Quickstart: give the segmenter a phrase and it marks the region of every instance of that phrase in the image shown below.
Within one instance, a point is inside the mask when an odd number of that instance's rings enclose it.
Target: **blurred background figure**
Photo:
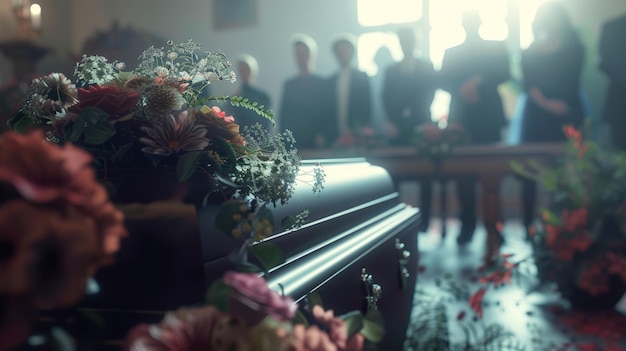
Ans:
[[[538,7],[533,24],[534,42],[522,52],[521,63],[524,90],[528,96],[526,100],[522,117],[520,142],[549,142],[566,141],[563,126],[570,124],[577,128],[581,127],[584,119],[583,105],[580,92],[580,83],[584,57],[584,49],[565,9],[559,2],[547,2]],[[523,178],[522,194],[523,216],[524,225],[528,228],[534,219],[536,196],[536,182]]]
[[[626,32],[626,14],[609,21],[603,25],[599,42],[600,70],[608,76],[610,83],[605,102],[603,114],[603,119],[608,125],[611,132],[611,144],[617,149],[626,151],[626,138],[624,138],[624,132],[626,129],[626,42],[623,37]]]
[[[328,100],[327,84],[326,80],[313,72],[314,63],[317,52],[317,45],[311,37],[301,34],[293,36],[293,52],[298,71],[297,76],[290,78],[283,84],[282,99],[278,117],[282,128],[291,130],[297,142],[297,147],[301,149],[322,148],[327,142],[324,132],[331,113],[329,109]]]
[[[497,41],[487,41],[481,38],[479,32],[482,23],[479,13],[475,11],[467,11],[463,14],[462,23],[466,36],[463,43],[445,51],[440,72],[442,88],[451,94],[450,103],[449,122],[462,124],[472,144],[486,144],[499,142],[501,138],[501,130],[507,125],[501,96],[498,91],[498,86],[507,81],[510,77],[509,57],[505,43]],[[460,219],[462,223],[461,233],[457,239],[458,244],[465,244],[471,240],[476,226],[477,217],[476,208],[476,193],[475,178],[460,178],[457,182],[457,186],[460,205]]]
[[[332,48],[340,70],[329,78],[329,86],[332,116],[330,123],[326,127],[330,145],[351,145],[355,143],[363,128],[372,126],[372,99],[371,86],[368,74],[353,67],[356,47],[356,38],[350,34],[341,34],[333,42]]]
[[[430,109],[436,88],[435,73],[432,63],[416,56],[416,39],[415,32],[412,28],[404,27],[399,30],[397,34],[404,56],[402,60],[386,69],[383,87],[382,98],[388,119],[391,124],[392,135],[390,137],[390,143],[394,145],[408,145],[415,132],[416,127],[421,124],[432,122]]]
[[[259,69],[257,61],[253,56],[245,54],[238,57],[236,63],[237,75],[237,79],[240,84],[239,89],[232,95],[244,97],[248,99],[252,102],[256,102],[260,105],[264,105],[265,110],[271,110],[271,101],[268,94],[255,85],[255,80]],[[232,107],[230,105],[225,109],[229,115],[233,115],[236,119],[236,123],[242,127],[251,126],[257,123],[261,124],[267,131],[271,131],[273,127],[272,121],[260,116],[254,111],[241,107]]]
[[[373,62],[376,68],[376,74],[370,77],[370,80],[372,88],[372,118],[374,127],[382,141],[385,142],[384,138],[388,138],[388,134],[389,125],[387,113],[386,113],[382,99],[384,86],[384,80],[386,75],[385,70],[390,66],[396,62],[388,46],[384,45],[379,47],[374,56]]]
[[[431,62],[417,56],[416,48],[417,44],[414,28],[404,27],[397,31],[398,38],[403,54],[402,60],[386,69],[383,87],[382,99],[389,122],[389,144],[394,145],[410,145],[411,141],[415,134],[417,126],[426,123],[432,123],[431,114],[431,107],[436,89],[435,72]],[[420,231],[426,231],[429,226],[429,219],[431,214],[432,192],[432,179],[425,177],[418,180],[420,184],[420,208],[422,215]]]

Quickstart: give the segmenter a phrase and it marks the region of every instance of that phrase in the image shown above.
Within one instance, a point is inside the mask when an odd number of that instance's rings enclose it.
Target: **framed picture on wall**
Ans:
[[[214,0],[214,21],[216,29],[225,29],[257,25],[258,0]]]

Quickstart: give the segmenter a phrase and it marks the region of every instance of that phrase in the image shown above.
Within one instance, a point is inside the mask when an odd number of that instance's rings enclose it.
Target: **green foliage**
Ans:
[[[213,282],[208,289],[206,293],[206,303],[209,305],[213,305],[221,311],[225,313],[228,312],[228,304],[229,296],[231,288],[227,285],[220,279]]]
[[[253,111],[260,116],[269,120],[275,125],[274,114],[272,110],[265,110],[265,105],[260,105],[256,102],[253,102],[246,98],[239,96],[232,96],[224,95],[219,97],[210,97],[208,101],[226,102],[235,107],[240,107],[248,109]]]
[[[359,332],[361,332],[365,325],[365,319],[363,315],[358,311],[353,311],[338,317],[345,322],[347,331],[349,337]]]
[[[19,112],[16,116],[10,119],[7,123],[8,128],[19,133],[23,133],[27,131],[31,127],[35,124],[32,119],[22,112]]]
[[[384,322],[380,311],[375,309],[371,309],[367,311],[367,312],[363,320],[363,327],[361,330],[361,332],[365,338],[369,341],[373,343],[378,343],[383,339],[385,332]]]
[[[268,271],[275,267],[279,266],[285,262],[285,257],[281,249],[277,246],[273,244],[267,242],[263,242],[252,246],[250,248],[251,253],[257,258],[262,265],[265,271]]]
[[[236,200],[231,200],[220,204],[216,217],[216,228],[220,230],[221,232],[230,236],[233,235],[233,230],[237,227],[241,220],[242,216],[246,214],[248,209],[247,205],[244,201]]]
[[[178,159],[176,168],[177,176],[180,182],[184,182],[188,180],[195,173],[199,163],[200,159],[205,152],[201,151],[195,151],[182,154]]]
[[[312,307],[318,305],[316,306],[324,307],[323,301],[320,294],[317,292],[310,292],[307,296],[306,298],[307,304],[310,309],[312,309]]]
[[[107,141],[116,134],[115,126],[108,122],[109,115],[104,111],[98,108],[92,107],[87,107],[83,109],[78,117],[75,121],[69,119],[64,126],[64,133],[69,140],[75,143],[83,143],[93,145],[101,145]]]

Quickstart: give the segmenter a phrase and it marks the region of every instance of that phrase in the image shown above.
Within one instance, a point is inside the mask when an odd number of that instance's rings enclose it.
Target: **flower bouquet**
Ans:
[[[556,282],[563,296],[574,305],[582,307],[613,307],[626,290],[626,185],[624,181],[626,174],[626,153],[602,150],[594,143],[586,139],[581,131],[567,125],[564,130],[568,140],[567,153],[554,168],[531,164],[529,169],[518,163],[513,164],[514,169],[521,174],[535,180],[541,184],[549,196],[550,206],[541,210],[541,227],[529,229],[540,279]]]
[[[140,55],[140,64],[133,70],[127,71],[123,62],[110,62],[103,56],[84,56],[75,69],[73,82],[61,73],[53,73],[33,80],[31,87],[20,113],[9,122],[10,129],[24,131],[34,126],[46,129],[48,141],[62,144],[70,142],[92,153],[103,180],[118,171],[126,174],[130,171],[148,172],[152,176],[159,172],[174,172],[181,183],[199,174],[205,175],[203,183],[207,193],[223,192],[227,198],[236,193],[242,197],[252,195],[267,203],[286,202],[290,198],[300,162],[294,140],[288,131],[272,136],[261,127],[241,131],[233,116],[228,116],[216,104],[225,103],[250,109],[269,119],[273,119],[273,112],[264,110],[263,106],[240,97],[206,97],[207,86],[221,80],[235,82],[235,76],[226,57],[222,53],[200,51],[200,46],[192,41],[175,44],[169,41],[166,48],[149,48]]]
[[[467,137],[463,128],[460,124],[448,124],[445,128],[441,128],[433,123],[426,123],[418,126],[413,144],[417,147],[418,153],[423,156],[434,161],[440,160],[450,153],[454,148],[467,142]]]
[[[230,271],[225,273],[223,278],[215,283],[209,291],[207,305],[180,309],[167,313],[160,323],[152,325],[142,324],[131,330],[125,342],[123,350],[175,351],[209,350],[214,351],[233,350],[269,351],[361,351],[367,343],[371,350],[374,345],[366,336],[371,335],[360,313],[352,313],[335,317],[333,310],[325,310],[321,305],[314,305],[310,310],[310,323],[303,313],[297,311],[297,306],[291,298],[282,296],[269,288],[265,279],[253,273],[243,273]]]
[[[70,306],[78,302],[84,293],[88,280],[99,267],[111,263],[120,246],[120,238],[126,235],[122,213],[115,208],[108,198],[105,188],[97,181],[90,165],[92,158],[87,152],[68,144],[62,147],[45,141],[44,132],[36,131],[25,135],[9,132],[0,135],[0,350],[7,350],[20,344],[26,337],[38,311]]]
[[[532,256],[512,261],[511,255],[503,255],[493,266],[488,268],[480,282],[497,286],[509,283],[513,272],[525,261],[534,259],[540,283],[556,283],[562,296],[577,308],[612,309],[626,291],[626,185],[623,180],[626,175],[626,154],[602,150],[594,143],[583,138],[582,132],[568,125],[564,130],[568,140],[566,153],[556,166],[548,167],[532,162],[527,166],[513,161],[512,166],[516,172],[540,183],[549,196],[550,204],[541,210],[541,225],[529,229],[533,252]],[[478,312],[486,288],[481,288],[472,298],[470,302]]]

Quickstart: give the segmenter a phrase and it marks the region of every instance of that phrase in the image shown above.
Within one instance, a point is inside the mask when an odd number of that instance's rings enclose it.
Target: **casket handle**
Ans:
[[[378,284],[373,282],[373,277],[370,273],[369,275],[364,267],[361,274],[361,279],[364,285],[365,294],[365,298],[367,303],[367,310],[378,310],[377,303],[381,297],[382,293],[382,287]]]
[[[404,289],[408,280],[410,276],[410,272],[409,271],[408,266],[410,259],[411,254],[410,251],[404,249],[406,245],[398,240],[400,239],[395,239],[395,246],[397,250],[398,255],[399,271],[400,276],[401,288]]]

